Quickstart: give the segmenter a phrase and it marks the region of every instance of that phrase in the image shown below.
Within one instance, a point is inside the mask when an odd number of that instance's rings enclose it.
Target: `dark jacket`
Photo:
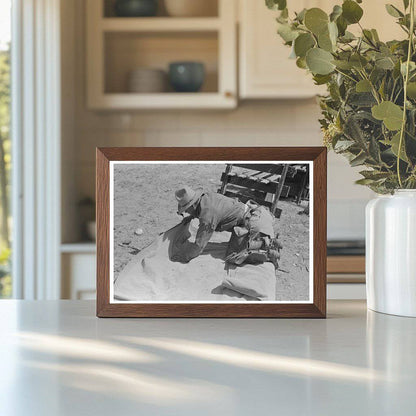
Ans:
[[[242,225],[246,207],[243,203],[215,192],[206,192],[201,197],[197,207],[195,217],[199,218],[200,223],[194,243],[190,249],[188,245],[186,252],[180,253],[175,256],[175,261],[187,262],[196,257],[203,251],[215,231],[232,231],[233,227],[237,225]]]

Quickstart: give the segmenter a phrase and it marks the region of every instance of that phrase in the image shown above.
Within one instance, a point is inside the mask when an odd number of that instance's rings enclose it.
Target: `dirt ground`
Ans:
[[[116,276],[136,253],[151,243],[158,234],[176,225],[182,218],[176,214],[177,206],[174,194],[175,190],[186,184],[194,188],[202,186],[206,191],[217,191],[220,181],[221,174],[226,166],[222,164],[123,164],[114,166],[114,271]],[[283,211],[280,219],[275,219],[275,229],[279,234],[279,239],[283,246],[279,268],[276,274],[277,283],[276,300],[307,300],[309,296],[309,215],[298,215],[305,205],[298,205],[291,201],[281,200],[278,205]]]

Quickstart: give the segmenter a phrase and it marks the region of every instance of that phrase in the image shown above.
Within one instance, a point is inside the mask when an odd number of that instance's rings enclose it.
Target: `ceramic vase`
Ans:
[[[398,190],[392,195],[380,196],[370,201],[366,208],[366,276],[367,304],[369,309],[379,312],[401,316],[416,317],[416,190]]]

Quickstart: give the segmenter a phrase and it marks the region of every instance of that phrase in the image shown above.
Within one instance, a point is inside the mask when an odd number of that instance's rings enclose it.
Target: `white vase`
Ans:
[[[379,312],[396,315],[416,317],[416,190],[397,190],[394,195],[380,196],[370,201],[366,208],[366,269],[367,303],[369,309]]]

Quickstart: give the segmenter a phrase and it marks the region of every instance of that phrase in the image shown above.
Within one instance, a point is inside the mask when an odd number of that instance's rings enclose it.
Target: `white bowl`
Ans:
[[[217,16],[217,0],[164,0],[166,10],[169,16],[178,17],[196,17]]]
[[[128,86],[127,88],[129,92],[142,93],[158,93],[165,92],[167,88],[167,75],[165,71],[157,69],[140,68],[130,72],[128,78]]]

